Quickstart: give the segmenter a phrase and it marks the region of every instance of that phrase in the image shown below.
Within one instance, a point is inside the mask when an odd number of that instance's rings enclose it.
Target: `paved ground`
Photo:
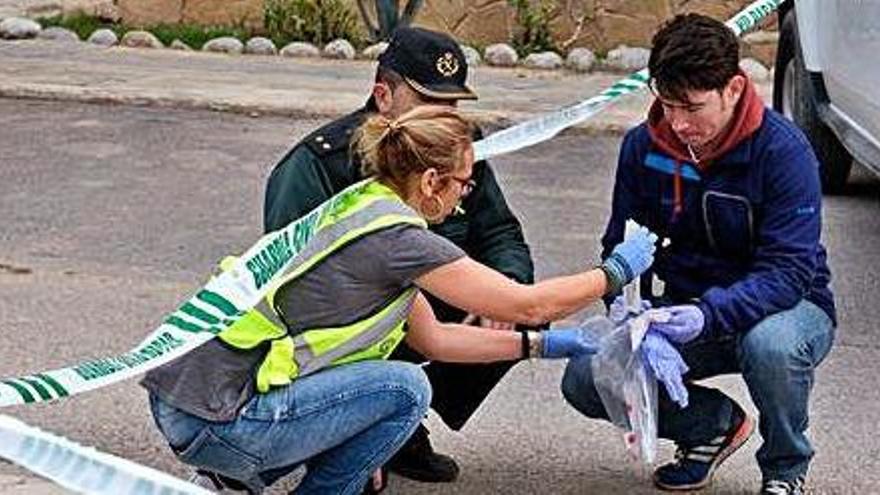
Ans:
[[[5,100],[0,99],[2,164],[0,177],[0,340],[4,354],[0,362],[0,377],[48,369],[129,349],[200,283],[222,255],[247,247],[259,234],[263,183],[270,168],[292,142],[318,123],[312,120],[250,117],[213,112]],[[432,438],[441,450],[454,453],[464,469],[459,483],[433,487],[394,479],[390,493],[556,493],[560,494],[655,493],[627,467],[616,431],[603,423],[585,420],[563,403],[558,387],[562,363],[544,362],[518,364],[461,433],[448,432],[432,415]],[[880,394],[876,385],[880,347],[876,342],[880,255],[880,181],[860,170],[847,196],[826,198],[825,241],[829,247],[842,319],[836,347],[820,371],[813,403],[812,433],[818,450],[811,479],[817,493],[880,493],[880,444],[875,429],[880,420]],[[570,135],[494,161],[513,207],[521,215],[536,258],[539,278],[576,270],[594,262],[599,235],[606,217],[618,137]],[[171,456],[149,423],[144,394],[133,381],[54,404],[14,408],[2,411],[72,439],[181,476],[186,472]],[[759,474],[751,456],[760,442],[756,437],[718,473],[713,493],[748,493],[756,488]],[[0,464],[0,490],[4,493],[63,493],[15,468]],[[729,377],[713,381],[743,399],[747,395],[739,378]]]

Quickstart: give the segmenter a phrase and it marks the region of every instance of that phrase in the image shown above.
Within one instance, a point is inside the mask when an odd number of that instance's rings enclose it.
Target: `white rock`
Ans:
[[[37,36],[37,38],[41,39],[64,42],[76,42],[80,41],[78,35],[74,32],[68,29],[60,27],[50,27],[42,30]]]
[[[621,45],[610,51],[609,51],[604,63],[605,68],[612,70],[626,72],[637,71],[647,67],[650,54],[650,50],[639,47],[630,47],[625,45]]]
[[[377,60],[380,55],[386,50],[388,46],[388,42],[380,42],[369,46],[362,51],[362,57],[371,60]]]
[[[203,51],[208,52],[232,54],[241,54],[244,49],[243,43],[237,38],[229,36],[224,36],[222,37],[214,38],[205,43],[202,47]]]
[[[489,65],[507,67],[516,65],[519,58],[515,50],[510,45],[502,43],[490,45],[485,49],[484,58]]]
[[[275,55],[278,53],[278,49],[273,41],[264,37],[254,37],[249,39],[245,45],[244,53],[256,55]]]
[[[108,47],[117,45],[119,41],[115,32],[109,29],[98,29],[90,35],[87,41],[94,44]]]
[[[523,65],[531,69],[552,70],[560,68],[563,64],[563,60],[559,54],[551,51],[544,51],[546,52],[534,53],[529,54],[524,60]]]
[[[755,59],[751,58],[745,58],[740,61],[739,66],[749,77],[752,81],[760,82],[768,80],[770,76],[770,71],[761,63]]]
[[[169,46],[170,49],[182,51],[191,51],[194,49],[187,44],[179,39],[175,39]]]
[[[160,40],[156,36],[149,32],[136,30],[127,32],[123,37],[120,44],[126,47],[149,48],[163,48],[164,46]]]
[[[303,42],[292,42],[281,49],[280,54],[286,57],[320,57],[320,51],[314,44]]]
[[[595,54],[590,49],[579,47],[570,51],[566,59],[566,66],[570,69],[579,72],[587,72],[591,70],[596,60]]]
[[[337,39],[325,45],[323,51],[323,56],[327,58],[351,60],[355,58],[356,54],[356,51],[350,42],[344,39]]]
[[[478,50],[468,45],[461,45],[460,48],[461,48],[468,66],[473,67],[478,66],[482,64],[482,59]]]
[[[19,39],[34,38],[41,30],[41,26],[36,22],[27,18],[11,17],[0,22],[0,38],[11,39]]]

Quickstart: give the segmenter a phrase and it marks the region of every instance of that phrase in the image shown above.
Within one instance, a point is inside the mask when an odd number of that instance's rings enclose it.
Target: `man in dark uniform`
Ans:
[[[447,35],[417,28],[401,28],[393,36],[386,51],[381,55],[371,96],[364,107],[317,130],[295,145],[274,169],[268,181],[265,200],[264,221],[266,232],[276,230],[299,218],[339,191],[362,178],[359,167],[349,152],[353,132],[369,113],[376,112],[394,117],[420,104],[440,104],[455,105],[459,99],[477,99],[475,93],[466,86],[467,64],[459,45]],[[462,203],[463,213],[430,228],[464,249],[468,255],[522,283],[533,283],[533,263],[518,220],[511,212],[489,164],[482,160],[474,165],[474,189]],[[459,431],[514,362],[465,365],[433,362],[425,370],[433,387],[433,408],[450,428]],[[425,427],[421,426],[388,466],[391,470],[411,479],[429,482],[449,482],[457,478],[459,468],[451,458],[433,451]],[[432,306],[440,321],[467,321],[502,330],[512,330],[514,325],[467,314],[432,298]],[[401,349],[392,358],[418,362],[424,360],[409,349]]]

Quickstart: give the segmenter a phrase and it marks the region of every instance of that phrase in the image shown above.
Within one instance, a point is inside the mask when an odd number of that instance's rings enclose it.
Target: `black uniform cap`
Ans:
[[[416,92],[433,99],[477,99],[477,95],[466,85],[467,73],[467,62],[459,45],[448,35],[420,28],[404,27],[395,31],[387,48],[379,58],[379,65],[398,73]]]

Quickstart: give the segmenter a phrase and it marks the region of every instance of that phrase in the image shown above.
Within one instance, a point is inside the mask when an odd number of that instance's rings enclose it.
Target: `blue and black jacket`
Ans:
[[[656,142],[647,122],[627,132],[622,144],[613,196],[612,214],[603,238],[603,258],[623,239],[625,221],[631,217],[669,241],[667,247],[659,247],[652,271],[665,285],[661,299],[668,304],[697,303],[706,316],[706,330],[710,332],[744,332],[768,316],[792,308],[805,298],[822,308],[836,324],[835,310],[825,249],[820,243],[821,221],[821,197],[817,159],[801,131],[776,112],[765,108],[755,130],[722,155],[715,158],[709,167],[699,167],[661,151],[669,147]],[[643,294],[649,294],[650,281],[643,275],[642,284]]]

